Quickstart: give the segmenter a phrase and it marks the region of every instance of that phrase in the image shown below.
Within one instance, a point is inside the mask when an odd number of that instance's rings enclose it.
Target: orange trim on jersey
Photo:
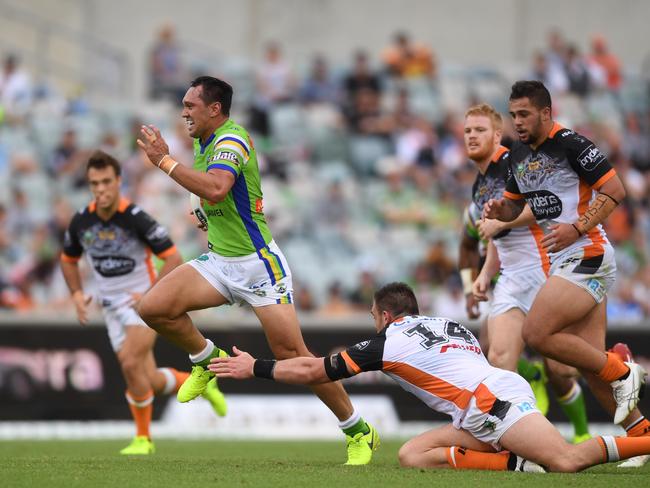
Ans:
[[[89,205],[88,208],[89,212],[93,213],[94,212],[96,211],[96,201],[92,201]]]
[[[482,412],[487,413],[491,410],[497,398],[489,389],[489,388],[482,383],[478,385],[473,395],[476,399],[476,405]]]
[[[146,253],[145,262],[149,276],[151,284],[155,283],[156,277],[156,272],[153,264],[152,257],[152,253],[150,248],[146,248]]]
[[[504,153],[508,151],[508,148],[505,147],[501,145],[497,150],[493,156],[491,162],[495,163],[498,162],[501,157]]]
[[[341,355],[344,360],[346,364],[355,374],[359,374],[362,370],[361,369],[345,350],[341,352]]]
[[[590,258],[604,254],[604,248],[603,246],[606,242],[603,237],[597,226],[589,231],[586,236],[591,242],[591,244],[584,247],[584,258]],[[579,197],[578,212],[579,216],[583,215],[587,210],[592,196],[592,188],[585,182],[580,179],[579,188]]]
[[[511,200],[520,200],[524,198],[525,197],[521,194],[518,194],[512,193],[508,191],[504,191],[502,196]]]
[[[177,249],[175,245],[174,245],[169,248],[155,255],[160,259],[164,259],[176,253]]]
[[[62,262],[71,263],[77,263],[80,259],[80,255],[79,257],[71,256],[68,255],[63,252],[61,252],[60,259]]]
[[[130,203],[130,202],[127,198],[123,197],[121,197],[119,203],[117,211],[122,212],[122,214],[126,210]]]
[[[551,130],[548,135],[548,138],[553,138],[558,131],[564,128],[563,126],[556,122],[554,122],[554,124]]]
[[[598,190],[603,185],[617,174],[614,168],[612,168],[604,175],[600,178],[592,185],[591,186],[592,189]]]
[[[543,271],[548,278],[550,271],[550,259],[547,252],[542,245],[541,242],[544,236],[543,230],[541,228],[538,224],[534,224],[528,227],[534,238],[539,254]]]
[[[417,387],[422,389],[440,398],[454,403],[458,408],[463,409],[467,407],[472,396],[472,392],[465,390],[407,364],[398,362],[384,361],[382,370],[386,372],[390,372],[398,376]]]

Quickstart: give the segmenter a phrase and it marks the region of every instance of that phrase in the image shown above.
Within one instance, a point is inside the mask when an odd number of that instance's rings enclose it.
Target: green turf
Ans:
[[[433,487],[494,487],[521,486],[528,488],[543,486],[599,487],[650,486],[650,465],[640,469],[620,470],[613,465],[601,466],[581,474],[534,474],[468,471],[403,469],[397,465],[397,453],[400,443],[385,441],[369,467],[346,467],[341,465],[345,457],[344,444],[332,442],[300,442],[180,441],[158,440],[156,454],[148,457],[128,458],[116,454],[128,441],[28,441],[0,442],[0,487],[99,487],[103,486],[128,487],[221,487],[329,487]]]

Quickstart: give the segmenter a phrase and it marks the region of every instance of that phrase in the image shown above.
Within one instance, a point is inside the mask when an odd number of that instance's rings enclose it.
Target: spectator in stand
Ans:
[[[350,302],[346,298],[341,283],[336,281],[329,285],[325,304],[318,310],[318,314],[330,317],[335,316],[343,316],[348,315],[354,312],[354,308]]]
[[[266,136],[270,135],[270,129],[268,115],[273,106],[291,101],[293,99],[296,88],[296,82],[291,66],[283,57],[280,45],[276,42],[269,42],[266,46],[264,60],[259,64],[256,74],[256,96],[251,109],[251,120],[249,124],[252,130]]]
[[[181,50],[176,40],[175,29],[170,23],[162,27],[158,34],[158,38],[153,47],[150,54],[150,95],[152,99],[160,99],[167,98],[174,102],[180,102],[186,90],[188,79],[181,57]]]
[[[298,282],[294,280],[294,292],[293,296],[295,305],[297,309],[302,312],[313,312],[316,308],[316,302],[311,290],[307,284],[302,282]]]
[[[363,90],[369,90],[373,92],[377,95],[381,95],[381,82],[379,76],[371,70],[368,60],[368,54],[364,51],[356,51],[354,58],[354,64],[352,70],[347,75],[344,80],[345,98],[345,107],[349,109],[353,105],[358,93]]]
[[[75,130],[71,129],[65,130],[61,139],[47,163],[46,170],[48,175],[53,179],[62,179],[66,180],[70,187],[77,189],[86,188],[85,171],[85,164],[87,157],[87,151],[82,151],[79,147]]]
[[[378,288],[378,282],[377,282],[374,274],[369,270],[363,270],[359,275],[357,287],[349,294],[350,301],[357,311],[364,312],[368,310],[369,306],[371,307],[374,299],[374,293]]]
[[[580,53],[576,45],[571,44],[566,47],[565,71],[568,78],[568,88],[570,92],[582,98],[586,97],[589,93],[591,87],[590,74],[587,63]]]
[[[434,55],[429,48],[421,44],[412,43],[406,33],[402,32],[398,32],[394,37],[393,45],[385,49],[382,57],[387,70],[389,74],[398,78],[413,78],[424,77],[434,80],[437,78],[437,67]]]
[[[384,113],[381,108],[380,99],[379,94],[373,90],[364,87],[357,92],[351,108],[346,114],[350,130],[355,133],[361,135],[368,135],[379,136],[385,138],[390,138],[393,130],[392,118]]]
[[[548,89],[553,94],[561,94],[566,92],[569,87],[569,81],[563,64],[559,67],[553,67],[549,62],[546,54],[540,51],[536,51],[533,55],[532,64],[532,71],[530,75],[530,79],[541,81]]]
[[[310,74],[303,84],[300,90],[300,99],[302,103],[310,104],[313,103],[322,103],[336,105],[340,105],[341,101],[341,91],[339,85],[329,72],[327,61],[322,55],[318,55],[313,58]]]
[[[603,71],[605,75],[605,85],[611,92],[618,92],[622,84],[623,79],[622,75],[620,62],[617,56],[610,52],[608,48],[606,39],[601,35],[596,35],[592,38],[591,47],[592,49],[589,61]]]
[[[0,76],[0,110],[4,112],[4,115],[8,123],[20,123],[28,113],[33,100],[31,77],[23,70],[19,68],[19,61],[17,56],[13,54],[9,54],[5,58]]]

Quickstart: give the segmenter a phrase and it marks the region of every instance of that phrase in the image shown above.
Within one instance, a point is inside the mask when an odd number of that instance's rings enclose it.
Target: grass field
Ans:
[[[400,487],[490,487],[523,486],[527,488],[542,486],[601,487],[650,486],[650,465],[640,469],[626,470],[617,469],[615,465],[600,466],[579,474],[534,474],[446,470],[430,471],[400,468],[397,463],[398,442],[384,442],[371,465],[362,467],[346,467],[341,465],[345,456],[343,443],[330,442],[300,442],[182,441],[160,440],[157,444],[157,453],[153,456],[124,458],[116,453],[126,441],[24,441],[0,442],[0,486],[7,488],[14,487],[158,487],[304,487]]]

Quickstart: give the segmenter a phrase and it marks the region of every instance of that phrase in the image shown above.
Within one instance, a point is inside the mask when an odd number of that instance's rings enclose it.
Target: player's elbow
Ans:
[[[224,201],[229,191],[219,186],[215,186],[210,190],[208,198],[210,202],[217,203]]]

